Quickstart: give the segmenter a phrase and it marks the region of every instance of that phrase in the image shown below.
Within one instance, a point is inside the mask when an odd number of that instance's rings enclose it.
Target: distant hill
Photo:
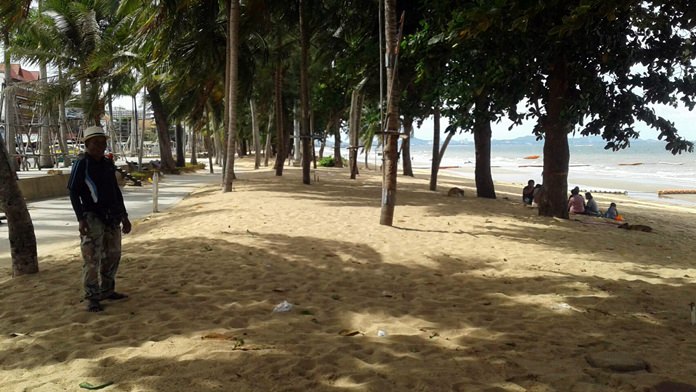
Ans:
[[[543,146],[544,140],[536,140],[536,136],[530,135],[511,139],[492,139],[491,144],[494,145],[538,145]],[[589,145],[598,146],[603,146],[607,143],[599,136],[591,136],[587,137],[582,137],[568,138],[569,146],[585,146]],[[664,144],[664,142],[650,139],[637,139],[631,141],[631,146],[642,145],[651,145]],[[417,147],[428,146],[432,145],[432,141],[416,138],[411,138],[411,146]],[[471,146],[475,143],[469,140],[452,140],[449,145],[458,145]],[[333,147],[333,142],[330,138],[327,142],[327,147]],[[341,147],[348,148],[348,143],[344,141]]]
[[[544,140],[537,140],[536,136],[530,135],[511,139],[492,139],[492,145],[543,145]],[[586,137],[581,137],[569,138],[568,142],[570,146],[591,145],[602,146],[606,144],[606,141],[599,136],[590,136]],[[664,142],[650,139],[637,139],[635,140],[631,140],[631,145],[654,144],[664,144]],[[474,145],[473,141],[465,140],[461,140],[457,141],[451,141],[450,145]],[[419,140],[419,143],[431,144],[431,141]]]

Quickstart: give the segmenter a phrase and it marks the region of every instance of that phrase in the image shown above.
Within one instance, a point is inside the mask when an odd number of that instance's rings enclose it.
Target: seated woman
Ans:
[[[614,202],[612,202],[609,208],[604,215],[605,218],[612,219],[616,220],[617,216],[619,215],[617,210],[616,205]]]
[[[542,184],[536,184],[534,188],[533,195],[533,204],[539,205],[541,198],[543,188]]]
[[[601,214],[599,210],[596,202],[590,192],[586,192],[585,197],[586,199],[585,214],[593,216],[601,216]]]
[[[533,201],[534,192],[535,184],[534,180],[529,180],[527,186],[523,188],[522,193],[523,204],[531,205]]]
[[[568,211],[573,214],[585,214],[585,201],[583,197],[579,193],[579,189],[580,188],[576,187],[571,191],[571,195],[568,201]]]

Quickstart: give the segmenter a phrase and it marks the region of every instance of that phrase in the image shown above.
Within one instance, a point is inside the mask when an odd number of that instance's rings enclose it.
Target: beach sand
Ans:
[[[0,270],[0,391],[78,391],[80,382],[115,382],[104,391],[615,391],[676,390],[665,381],[696,384],[696,327],[690,324],[689,302],[696,301],[694,255],[696,247],[696,215],[693,209],[611,196],[628,222],[652,226],[654,233],[622,230],[598,218],[564,220],[537,216],[537,210],[520,205],[519,188],[498,184],[498,200],[476,199],[472,181],[441,176],[437,193],[429,191],[427,175],[399,179],[394,227],[379,226],[381,185],[379,175],[364,170],[356,181],[343,169],[318,168],[318,183],[303,186],[299,168],[287,168],[283,177],[275,177],[271,169],[251,170],[252,161],[239,160],[234,193],[221,194],[218,187],[201,188],[172,209],[135,222],[133,232],[125,238],[116,288],[131,295],[126,301],[106,302],[104,313],[86,313],[82,301],[80,249],[64,248],[41,260],[40,274],[9,279],[9,269]],[[452,185],[465,189],[464,199],[445,196]],[[284,299],[294,305],[289,312],[272,312]],[[594,195],[603,209],[609,201],[601,195]]]

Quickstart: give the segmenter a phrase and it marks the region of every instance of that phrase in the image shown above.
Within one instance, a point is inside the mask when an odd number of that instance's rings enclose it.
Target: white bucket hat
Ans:
[[[83,141],[84,142],[85,142],[89,139],[98,136],[102,136],[106,138],[108,138],[108,136],[105,132],[102,127],[98,126],[90,126],[84,130]]]

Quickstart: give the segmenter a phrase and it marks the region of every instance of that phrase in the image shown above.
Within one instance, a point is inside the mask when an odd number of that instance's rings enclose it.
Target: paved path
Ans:
[[[78,225],[68,197],[33,202],[28,205],[35,231],[39,258],[48,254],[54,249],[71,245],[79,246]],[[220,167],[215,167],[216,174],[210,174],[207,170],[189,174],[177,175],[169,175],[162,177],[159,188],[158,209],[161,212],[173,206],[194,190],[203,186],[221,184],[221,171]],[[153,207],[151,186],[138,187],[126,186],[123,191],[127,210],[132,221],[150,215]],[[11,267],[10,249],[7,223],[0,225],[0,268]]]

